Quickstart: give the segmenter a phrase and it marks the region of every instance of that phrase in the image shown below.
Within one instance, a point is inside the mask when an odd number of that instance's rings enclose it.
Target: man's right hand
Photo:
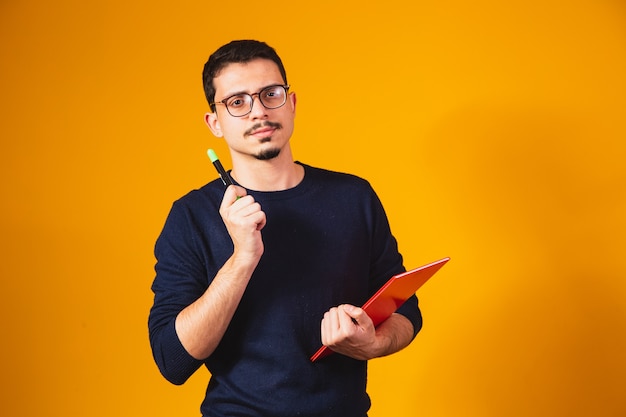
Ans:
[[[266,223],[266,217],[259,203],[241,187],[234,185],[230,185],[226,190],[219,211],[222,218],[234,245],[234,249],[233,258],[246,262],[258,263],[264,249],[261,232]]]

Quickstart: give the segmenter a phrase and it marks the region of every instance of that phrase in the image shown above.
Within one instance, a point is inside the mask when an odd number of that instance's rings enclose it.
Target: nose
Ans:
[[[262,118],[266,117],[266,108],[261,102],[259,97],[259,93],[251,94],[251,110],[249,116],[254,119],[257,118]]]

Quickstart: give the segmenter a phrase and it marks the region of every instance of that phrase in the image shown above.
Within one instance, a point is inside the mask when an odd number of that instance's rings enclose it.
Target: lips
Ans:
[[[269,128],[264,128],[255,130],[250,133],[251,136],[265,136],[274,132],[276,129],[267,127]]]
[[[262,124],[257,124],[253,126],[247,131],[245,132],[245,136],[265,137],[270,135],[277,130],[281,128],[281,124],[267,121]]]

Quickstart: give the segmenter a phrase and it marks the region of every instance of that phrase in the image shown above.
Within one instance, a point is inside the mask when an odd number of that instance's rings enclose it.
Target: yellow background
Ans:
[[[258,38],[272,44],[282,56],[299,103],[293,147],[298,160],[314,165],[355,173],[369,179],[381,197],[409,268],[449,255],[453,260],[419,292],[426,325],[408,350],[370,363],[371,416],[626,416],[626,81],[626,5],[620,0],[404,1],[228,2],[7,0],[0,2],[1,187],[0,305],[2,390],[0,396],[1,416],[196,416],[209,373],[201,369],[184,387],[173,387],[159,375],[149,350],[146,324],[153,273],[153,245],[173,200],[217,176],[205,153],[212,146],[230,167],[225,144],[212,136],[201,120],[206,107],[201,86],[201,68],[210,52],[233,38]]]

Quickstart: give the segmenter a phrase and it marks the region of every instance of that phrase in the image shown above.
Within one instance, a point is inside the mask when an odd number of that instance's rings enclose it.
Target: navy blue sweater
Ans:
[[[182,384],[203,364],[210,370],[211,378],[201,410],[204,416],[365,417],[371,404],[366,391],[367,363],[336,354],[311,364],[309,357],[321,346],[320,323],[324,313],[331,307],[344,303],[360,306],[391,276],[405,270],[381,203],[369,183],[357,177],[303,165],[306,171],[303,181],[292,189],[275,192],[247,191],[260,203],[268,221],[262,232],[265,250],[230,325],[215,352],[204,361],[196,360],[186,352],[176,334],[174,324],[177,314],[201,296],[232,252],[233,246],[218,210],[224,191],[221,181],[215,180],[175,202],[155,246],[156,275],[152,288],[155,296],[149,319],[150,340],[155,360],[162,374],[174,384]],[[416,335],[422,325],[417,298],[413,297],[397,311],[413,322]]]

